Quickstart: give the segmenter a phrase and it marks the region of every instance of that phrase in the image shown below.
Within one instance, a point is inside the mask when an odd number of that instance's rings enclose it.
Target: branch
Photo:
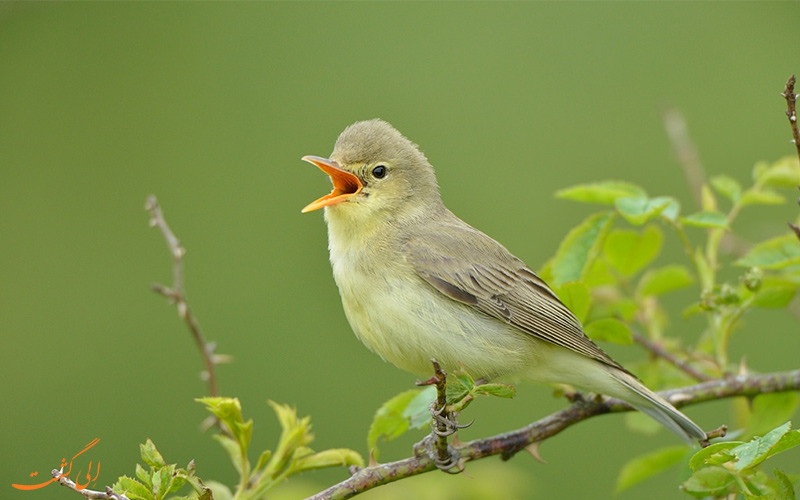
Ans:
[[[687,362],[680,359],[671,353],[667,351],[660,345],[648,339],[644,336],[638,333],[633,333],[633,340],[641,345],[657,357],[664,359],[685,373],[699,381],[704,382],[713,380],[713,377],[707,375],[695,368]]]
[[[785,89],[781,96],[787,101],[787,109],[786,114],[790,123],[793,138],[792,141],[797,149],[798,157],[800,157],[800,132],[798,129],[796,107],[796,102],[798,95],[794,93],[794,86],[796,82],[795,75],[792,75],[785,84]]]
[[[215,344],[206,342],[205,338],[196,319],[190,310],[186,299],[183,284],[183,257],[186,253],[180,242],[168,226],[155,196],[151,196],[146,201],[145,208],[150,214],[150,225],[158,228],[161,232],[173,257],[173,284],[171,288],[158,284],[151,285],[152,289],[165,297],[171,302],[175,304],[179,315],[186,323],[202,355],[205,366],[204,378],[208,381],[209,396],[218,397],[218,392],[215,368],[224,358],[214,354]]]
[[[499,454],[506,461],[522,450],[555,435],[572,425],[598,415],[633,410],[630,406],[620,400],[612,398],[597,400],[580,399],[567,408],[514,431],[487,438],[467,442],[457,448],[463,463]],[[678,408],[712,400],[741,396],[752,397],[761,394],[800,390],[800,370],[759,375],[742,375],[710,381],[692,386],[660,392],[661,396]],[[350,498],[360,493],[397,480],[435,470],[436,466],[432,458],[424,455],[358,470],[349,478],[307,499],[312,500],[336,500]]]
[[[698,209],[702,209],[702,188],[706,181],[705,171],[689,135],[685,119],[680,111],[675,108],[667,108],[662,115],[666,132],[675,151],[692,195]]]
[[[796,81],[795,75],[791,75],[787,82],[786,81],[784,92],[780,94],[786,100],[787,106],[786,114],[790,123],[793,138],[791,142],[794,143],[797,150],[798,156],[800,159],[800,132],[798,129],[796,107],[796,102],[798,95],[794,93],[794,88]],[[792,223],[788,223],[789,226],[793,231],[800,240],[800,227]]]
[[[78,489],[75,483],[66,476],[62,474],[62,471],[58,469],[54,469],[50,472],[54,478],[58,478],[58,483],[74,491],[88,499],[99,500],[131,500],[123,494],[113,492],[110,486],[106,486],[106,492],[104,492],[86,489]]]

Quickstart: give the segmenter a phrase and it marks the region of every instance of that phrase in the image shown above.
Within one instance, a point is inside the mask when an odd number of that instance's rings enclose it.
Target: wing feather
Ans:
[[[580,323],[543,280],[522,262],[494,240],[452,216],[457,222],[451,221],[423,235],[411,233],[403,242],[403,252],[407,261],[420,277],[449,298],[468,305],[485,314],[514,326],[524,333],[595,359],[605,364],[624,370],[584,334]]]

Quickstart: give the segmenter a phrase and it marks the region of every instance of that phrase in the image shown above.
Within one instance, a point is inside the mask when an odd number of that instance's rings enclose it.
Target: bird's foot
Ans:
[[[427,456],[439,470],[451,474],[458,474],[464,471],[464,468],[459,451],[453,446],[449,444],[434,431],[414,446],[416,456]]]

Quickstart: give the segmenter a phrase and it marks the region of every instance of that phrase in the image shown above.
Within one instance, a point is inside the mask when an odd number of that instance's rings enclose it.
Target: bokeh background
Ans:
[[[147,194],[156,194],[172,227],[186,247],[186,288],[190,303],[208,337],[236,360],[218,370],[222,394],[239,397],[255,424],[254,451],[275,445],[278,427],[266,399],[287,403],[313,418],[317,449],[351,446],[366,456],[366,432],[375,409],[391,396],[410,387],[415,378],[379,360],[355,339],[344,318],[327,260],[326,233],[321,213],[300,215],[302,206],[330,190],[326,177],[299,157],[329,154],[337,134],[353,120],[384,117],[421,146],[437,169],[445,203],[465,220],[497,238],[536,269],[552,255],[566,232],[590,212],[588,207],[552,198],[554,190],[577,183],[610,178],[636,181],[654,194],[675,194],[689,207],[692,201],[662,124],[661,112],[670,105],[682,110],[707,171],[747,181],[754,161],[792,154],[780,91],[789,74],[800,71],[800,6],[797,2],[719,3],[3,3],[0,7],[0,367],[3,424],[0,428],[0,497],[14,499],[77,498],[56,485],[25,493],[9,486],[38,478],[97,436],[91,458],[102,462],[98,487],[134,470],[139,443],[151,437],[170,463],[197,460],[198,475],[233,484],[235,475],[218,445],[198,429],[205,412],[192,398],[205,395],[199,355],[173,307],[149,290],[150,282],[171,283],[171,260],[161,235],[149,226],[143,206]],[[547,465],[522,454],[506,464],[494,458],[469,465],[469,476],[428,475],[378,489],[367,498],[610,498],[620,466],[639,453],[678,442],[666,432],[644,437],[627,429],[620,415],[584,422],[541,446]],[[734,339],[733,352],[762,371],[797,368],[800,345],[796,320],[784,311],[757,313]],[[483,401],[468,410],[478,423],[463,433],[465,440],[515,428],[564,406],[547,388],[524,385],[514,401]],[[736,228],[752,239],[780,233],[797,209],[792,205],[758,210]],[[617,498],[680,498],[676,472],[670,472]],[[309,494],[347,476],[339,468],[308,475],[286,486],[284,498]],[[727,419],[728,402],[687,410],[709,429]],[[404,458],[419,433],[381,448],[383,460]],[[675,319],[670,333],[695,336],[700,325]],[[623,361],[642,355],[633,347],[613,352]],[[664,258],[681,258],[675,245]]]

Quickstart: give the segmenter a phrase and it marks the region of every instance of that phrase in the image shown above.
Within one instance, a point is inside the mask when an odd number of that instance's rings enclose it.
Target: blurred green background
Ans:
[[[149,226],[143,206],[147,194],[157,195],[169,222],[187,249],[186,284],[189,301],[208,337],[236,361],[219,369],[221,393],[239,397],[255,424],[255,450],[273,446],[279,430],[266,399],[289,403],[314,420],[317,449],[350,446],[366,456],[366,432],[374,410],[387,398],[411,386],[415,378],[384,363],[358,343],[345,321],[327,260],[326,235],[321,213],[300,215],[301,207],[329,191],[329,180],[299,157],[329,154],[337,134],[353,120],[383,117],[422,147],[437,170],[445,203],[465,220],[492,235],[536,269],[553,254],[565,232],[589,213],[587,207],[552,198],[555,189],[610,177],[638,182],[653,194],[677,194],[688,208],[692,202],[661,122],[663,108],[674,105],[684,113],[707,170],[747,181],[752,163],[793,153],[780,92],[789,74],[800,71],[799,3],[569,3],[1,3],[0,8],[0,311],[3,423],[0,430],[3,499],[77,498],[54,485],[26,493],[9,485],[47,478],[48,471],[98,437],[90,458],[102,462],[98,487],[134,470],[139,443],[151,437],[169,462],[197,461],[198,475],[232,483],[235,476],[220,447],[198,429],[205,412],[192,398],[205,395],[199,355],[173,307],[148,289],[151,282],[171,283],[171,260],[161,235]],[[522,455],[503,465],[497,458],[469,465],[469,476],[430,475],[375,490],[370,498],[434,497],[573,498],[611,497],[620,465],[643,451],[679,443],[672,435],[641,436],[628,431],[621,416],[607,416],[579,425],[541,446],[547,465]],[[782,310],[748,318],[749,328],[734,337],[733,352],[761,371],[797,368],[800,349],[796,320]],[[515,428],[564,406],[547,388],[524,385],[515,401],[483,401],[468,410],[478,420],[462,437],[469,439]],[[780,233],[797,209],[788,205],[743,221],[737,229],[754,238]],[[618,498],[681,498],[675,472],[622,494]],[[346,477],[344,469],[313,473],[290,485],[286,496],[310,493]],[[713,403],[687,411],[708,429],[727,420],[729,403]],[[383,460],[404,458],[417,434],[381,449]],[[670,333],[694,336],[701,325],[674,320]],[[624,362],[642,354],[634,347],[613,352]],[[448,497],[441,488],[463,489]]]

